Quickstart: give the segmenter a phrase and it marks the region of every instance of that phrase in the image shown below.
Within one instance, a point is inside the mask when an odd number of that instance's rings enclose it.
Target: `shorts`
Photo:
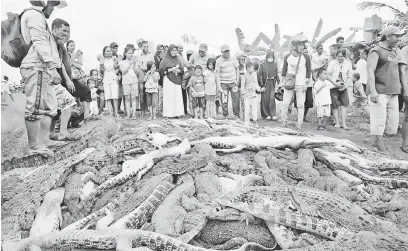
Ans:
[[[399,121],[398,99],[398,95],[378,94],[378,103],[369,102],[370,106],[370,129],[371,135],[382,136],[384,133],[392,135],[397,133]]]
[[[31,69],[24,69],[24,68],[20,70],[22,77],[26,97],[25,114],[24,116],[25,120],[31,121],[40,120],[44,114],[53,118],[57,113],[57,108],[58,106],[57,99],[54,87],[51,84],[51,75],[45,72],[40,71]]]
[[[205,99],[206,101],[215,102],[216,98],[216,95],[205,95]]]
[[[158,93],[156,92],[154,93],[146,93],[146,98],[147,106],[154,106],[152,107],[157,108],[158,104]]]
[[[192,102],[193,108],[198,108],[196,107],[203,108],[205,107],[205,98],[203,97],[193,97]]]
[[[56,94],[58,106],[58,110],[62,112],[63,111],[67,109],[76,105],[76,100],[68,91],[68,90],[61,85],[55,85],[54,87]]]
[[[123,88],[123,95],[127,96],[128,95],[134,96],[135,97],[139,95],[139,89],[137,81],[136,83],[128,84],[122,84]]]
[[[343,91],[339,91],[339,89],[335,88],[331,89],[330,90],[331,99],[332,105],[331,103],[332,108],[337,108],[341,106],[349,106],[349,101],[348,90],[346,89]]]
[[[71,95],[74,97],[79,98],[81,102],[85,101],[88,102],[92,102],[91,93],[90,87],[86,84],[78,80],[74,79],[73,81],[75,88],[75,92]]]
[[[329,117],[331,114],[331,109],[330,105],[323,105],[321,106],[317,106],[317,117],[320,118],[325,117]]]

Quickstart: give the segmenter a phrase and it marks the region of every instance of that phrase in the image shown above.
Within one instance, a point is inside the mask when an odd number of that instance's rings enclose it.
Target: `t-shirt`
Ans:
[[[124,75],[122,71],[122,84],[131,84],[138,83],[138,78],[136,74],[133,69],[133,67],[131,69],[130,67],[127,73],[126,71],[126,75],[125,73]],[[123,61],[119,61],[119,65],[121,68],[124,67],[128,67],[130,63],[130,61],[126,60],[121,60]]]
[[[204,97],[205,95],[204,83],[204,79],[203,76],[198,77],[194,75],[190,78],[189,82],[189,86],[191,86],[194,91],[192,94],[193,97]]]
[[[208,71],[205,71],[203,75],[204,75],[205,91],[205,95],[216,95],[216,76],[214,71],[206,70]]]
[[[235,59],[231,57],[229,59],[225,59],[225,58],[221,56],[216,61],[215,70],[219,73],[220,77],[220,83],[235,83],[237,80],[237,75],[236,71],[238,67],[238,61]]]
[[[148,73],[147,79],[145,84],[146,92],[149,93],[153,93],[158,92],[158,84],[160,77],[159,73],[157,71],[153,73],[154,74]]]
[[[354,84],[353,91],[353,96],[358,99],[359,98],[367,98],[366,93],[365,95],[364,89],[361,82],[360,81],[356,81]]]
[[[404,47],[399,51],[399,57],[400,61],[399,62],[400,64],[404,64],[408,65],[408,45]]]
[[[139,78],[139,82],[144,82],[145,71],[147,70],[147,62],[151,61],[155,62],[154,59],[154,55],[151,53],[143,54],[142,50],[141,52],[137,54],[135,53],[137,61],[140,66],[141,71],[138,77]]]
[[[306,63],[306,56],[302,54],[300,61],[298,69],[296,76],[296,81],[295,85],[298,86],[302,86],[306,85],[306,78],[307,72]],[[296,68],[300,57],[296,57],[291,54],[287,57],[286,61],[287,63],[287,70],[285,76],[288,74],[295,74],[296,72]]]
[[[324,61],[328,62],[328,56],[326,52],[322,52],[322,53],[320,56],[318,53],[314,53],[312,56],[311,60],[312,70],[316,70],[321,67],[326,62]]]
[[[356,68],[355,72],[360,74],[360,82],[363,84],[367,84],[368,76],[367,65],[367,61],[364,59],[360,59],[356,64],[355,66]]]
[[[331,100],[330,87],[332,85],[330,81],[326,80],[324,80],[324,81],[319,79],[315,82],[313,90],[315,95],[314,100],[316,106],[330,105],[331,104]],[[321,86],[322,88],[318,93],[317,91]]]
[[[259,88],[257,76],[257,73],[255,72],[252,73],[246,72],[241,85],[241,89],[244,93],[244,97],[247,98],[257,97],[256,96],[256,90],[260,89]]]
[[[376,52],[379,56],[378,63],[377,61],[377,66],[374,73],[375,77],[375,87],[378,94],[401,94],[401,86],[399,76],[399,68],[398,63],[400,61],[396,50],[390,49],[385,48],[380,46],[376,46],[371,50],[369,54]]]
[[[209,58],[213,58],[212,54],[206,53],[207,54],[203,57],[202,58],[198,52],[194,52],[191,56],[189,60],[189,64],[190,62],[193,66],[200,65],[203,69],[203,71],[208,70],[207,66],[207,62]]]

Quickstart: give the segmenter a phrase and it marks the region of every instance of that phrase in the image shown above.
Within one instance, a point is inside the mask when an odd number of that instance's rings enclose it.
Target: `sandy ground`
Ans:
[[[3,99],[8,106],[1,106],[1,133],[2,157],[11,157],[27,148],[27,139],[23,117],[24,113],[25,98],[24,94],[13,94],[15,102],[12,102],[9,97],[2,97],[2,104],[4,104]],[[366,147],[370,150],[375,150],[370,146],[369,123],[367,114],[363,114],[359,111],[352,111],[352,116],[347,120],[351,130],[347,131],[342,129],[335,129],[333,126],[323,131],[318,131],[316,122],[303,124],[306,132],[310,132],[316,134],[320,134],[336,138],[348,139],[359,145]],[[400,131],[396,136],[384,139],[390,152],[390,157],[397,159],[401,159],[408,160],[408,154],[402,152],[400,148],[402,140]],[[280,123],[260,119],[257,124],[264,126],[272,126],[270,127],[280,126]],[[315,111],[311,110],[308,117],[310,121],[315,121]],[[290,127],[295,127],[295,120],[289,122]],[[128,121],[131,123],[137,124],[137,121]]]

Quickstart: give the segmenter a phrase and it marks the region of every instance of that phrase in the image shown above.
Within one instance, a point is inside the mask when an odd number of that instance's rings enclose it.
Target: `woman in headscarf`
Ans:
[[[163,117],[167,117],[171,118],[178,117],[184,115],[184,111],[182,95],[181,86],[182,82],[183,70],[182,63],[178,57],[177,48],[174,44],[171,44],[166,55],[161,62],[159,68],[160,74],[163,78]]]
[[[275,92],[277,83],[280,81],[278,73],[278,69],[277,65],[275,61],[275,56],[273,51],[269,51],[266,55],[266,62],[262,63],[259,69],[258,76],[258,82],[261,89],[261,116],[266,119],[275,121],[277,120],[276,113]]]

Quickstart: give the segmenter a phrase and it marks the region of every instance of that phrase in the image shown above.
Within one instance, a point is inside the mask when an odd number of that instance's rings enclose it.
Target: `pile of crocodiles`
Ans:
[[[2,195],[1,218],[2,251],[36,250],[188,250],[304,250],[408,250],[408,162],[373,153],[345,139],[337,139],[295,131],[287,128],[248,126],[236,121],[218,120],[170,120],[123,122],[106,117],[98,117],[72,132],[81,136],[78,141],[54,143],[52,156],[8,156],[2,159]]]

